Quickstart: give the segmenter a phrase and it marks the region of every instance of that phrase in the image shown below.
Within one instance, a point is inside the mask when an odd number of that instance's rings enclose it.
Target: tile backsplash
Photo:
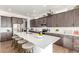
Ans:
[[[79,27],[47,27],[47,29],[51,30],[48,32],[53,33],[67,34],[73,34],[74,31],[78,31],[79,33]],[[41,27],[32,27],[34,31],[43,31],[41,30],[45,28]]]

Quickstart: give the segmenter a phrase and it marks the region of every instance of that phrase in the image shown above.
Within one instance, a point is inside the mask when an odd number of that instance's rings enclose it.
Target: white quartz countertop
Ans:
[[[30,42],[31,42],[35,45],[41,48],[45,48],[46,47],[50,44],[52,43],[52,44],[56,42],[56,41],[60,39],[60,37],[51,36],[47,35],[39,36],[35,33],[26,34],[26,32],[15,32],[13,33],[21,37]]]
[[[69,33],[65,33],[55,32],[46,32],[49,33],[53,33],[57,34],[64,35],[70,36],[79,37],[79,35],[78,35],[71,33],[67,34]]]

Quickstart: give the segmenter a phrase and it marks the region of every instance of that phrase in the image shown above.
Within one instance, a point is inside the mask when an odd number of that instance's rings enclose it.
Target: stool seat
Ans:
[[[19,39],[18,44],[22,44],[28,41],[24,40],[20,40]]]
[[[18,38],[18,36],[12,36],[13,40],[15,38]]]
[[[34,44],[33,44],[29,42],[22,45],[23,50],[24,49],[29,49],[34,47]]]
[[[24,38],[16,37],[15,39],[16,41],[21,40]]]

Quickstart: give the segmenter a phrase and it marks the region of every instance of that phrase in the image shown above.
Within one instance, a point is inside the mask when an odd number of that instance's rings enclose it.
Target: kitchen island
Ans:
[[[36,46],[33,48],[33,52],[36,53],[36,52],[39,53],[37,52],[44,53],[52,53],[53,51],[52,44],[59,40],[61,38],[59,37],[51,36],[47,35],[43,35],[41,36],[36,33],[32,33],[20,32],[14,32],[14,34],[19,35],[17,36],[21,37],[26,40],[34,44]]]

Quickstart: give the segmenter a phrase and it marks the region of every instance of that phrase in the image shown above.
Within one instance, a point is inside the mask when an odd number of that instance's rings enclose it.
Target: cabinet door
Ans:
[[[4,32],[2,33],[1,34],[1,41],[6,41],[7,39],[6,33]]]
[[[22,24],[23,23],[23,19],[22,18],[18,18],[18,24]]]
[[[39,26],[38,21],[39,20],[35,20],[35,27],[38,27]]]
[[[8,27],[12,27],[11,17],[10,19],[10,17],[6,17],[6,26]]]
[[[34,23],[33,25],[33,20],[30,20],[30,26],[33,27]]]
[[[6,38],[7,40],[11,40],[12,36],[12,33],[10,32],[6,32]]]
[[[1,40],[1,32],[0,34],[0,42]]]
[[[79,27],[79,9],[75,9],[74,12],[74,27]]]
[[[73,49],[73,39],[75,39],[71,36],[64,36],[63,39],[63,46],[70,49]]]
[[[56,15],[51,16],[47,17],[47,27],[56,27]]]
[[[18,18],[13,17],[12,19],[12,23],[15,24],[19,23],[18,22]]]
[[[47,17],[45,17],[42,19],[42,23],[45,24],[47,23]]]
[[[1,17],[1,27],[6,27],[6,17],[2,16]]]
[[[75,45],[73,45],[75,50],[79,51],[79,37],[74,37],[74,41],[73,44]]]
[[[64,20],[63,23],[64,21],[63,26],[66,27],[73,27],[74,23],[73,24],[74,16],[74,10],[69,11],[65,12],[65,18],[62,20]]]
[[[56,15],[56,26],[59,27],[63,27],[64,22],[65,24],[64,17],[64,13],[60,13]]]
[[[52,24],[52,18],[53,17],[49,16],[47,18],[47,27],[52,27],[53,22]]]
[[[31,20],[30,23],[31,28],[32,27],[36,27],[36,21],[35,20]]]
[[[37,27],[41,27],[41,20],[39,19],[37,20],[36,21],[36,25]]]

